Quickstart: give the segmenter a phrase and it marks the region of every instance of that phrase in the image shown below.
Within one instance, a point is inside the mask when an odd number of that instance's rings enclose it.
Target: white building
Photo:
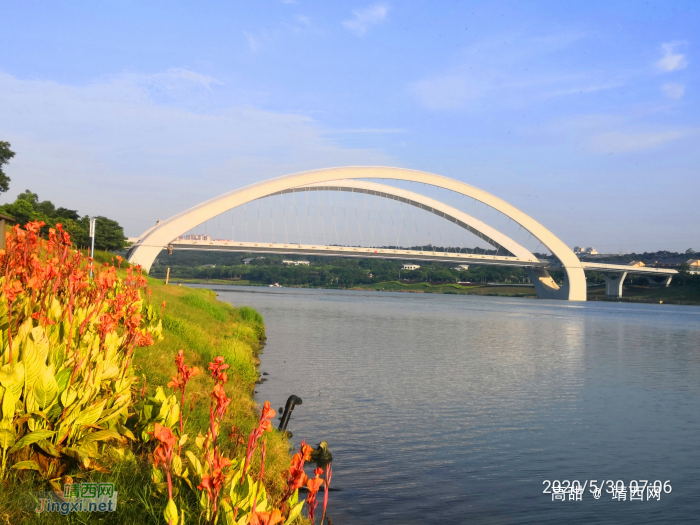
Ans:
[[[452,269],[459,271],[465,271],[469,270],[469,265],[460,265],[458,266]]]
[[[286,265],[292,265],[296,266],[301,265],[309,266],[311,262],[302,260],[300,261],[287,260],[283,260],[282,263]]]
[[[420,266],[415,264],[404,264],[402,268],[402,270],[416,270],[420,268]]]
[[[574,248],[574,252],[578,255],[596,255],[599,253],[598,252],[595,248],[591,247],[587,247],[577,246],[575,247]]]

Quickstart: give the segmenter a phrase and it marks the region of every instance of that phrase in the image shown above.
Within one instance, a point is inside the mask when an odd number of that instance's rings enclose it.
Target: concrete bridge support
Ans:
[[[622,298],[622,289],[624,280],[628,272],[623,272],[621,273],[603,273],[603,277],[605,281],[606,285],[606,297],[613,298]]]
[[[652,287],[669,287],[670,283],[671,283],[672,275],[662,275],[660,279],[655,276],[646,276],[651,288]]]
[[[582,268],[564,268],[565,278],[564,283],[559,287],[549,273],[546,268],[528,267],[525,270],[534,286],[539,299],[550,299],[569,300],[573,297],[577,300],[586,300],[586,293],[585,275]]]

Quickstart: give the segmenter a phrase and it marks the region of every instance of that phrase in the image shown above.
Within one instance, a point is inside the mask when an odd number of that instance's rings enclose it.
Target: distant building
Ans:
[[[199,235],[191,234],[189,235],[180,236],[174,240],[179,241],[209,241],[210,239],[209,235],[203,234]]]
[[[647,265],[659,268],[677,268],[684,264],[686,264],[693,269],[700,269],[700,259],[688,259],[684,257],[679,258],[669,258],[661,259],[657,260],[647,261]]]
[[[469,270],[469,265],[460,265],[452,269],[454,270],[461,271],[465,271]]]
[[[286,265],[292,265],[296,266],[301,265],[309,266],[310,262],[309,261],[305,261],[283,260],[282,263]]]
[[[647,265],[642,261],[631,261],[629,264],[629,266],[639,267],[643,267]]]
[[[249,265],[253,260],[258,259],[265,259],[264,255],[259,257],[251,258],[247,258],[243,259],[243,264],[245,265]]]
[[[574,247],[574,252],[578,255],[596,255],[599,253],[598,252],[595,248],[591,247],[585,247],[578,246]]]
[[[415,264],[404,264],[402,268],[404,270],[416,270],[420,268],[420,266]]]

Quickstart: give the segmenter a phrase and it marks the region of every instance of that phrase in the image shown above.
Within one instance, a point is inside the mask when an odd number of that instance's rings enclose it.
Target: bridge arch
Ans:
[[[526,268],[540,298],[574,300],[586,300],[586,283],[583,267],[578,258],[566,244],[538,222],[523,212],[499,198],[471,185],[442,176],[415,170],[385,167],[346,167],[308,171],[272,179],[232,191],[198,205],[157,224],[145,232],[129,252],[129,261],[149,269],[157,256],[172,240],[213,217],[251,201],[277,194],[298,190],[307,190],[326,187],[333,188],[363,187],[368,191],[384,192],[394,197],[401,197],[402,189],[355,180],[360,179],[381,179],[400,180],[428,184],[456,192],[479,201],[501,212],[537,238],[558,260],[566,276],[564,284],[559,288],[544,268],[536,267]],[[496,243],[512,253],[514,248],[524,255],[534,256],[514,241],[470,216],[462,214],[461,220],[468,229],[472,228],[491,244]],[[423,202],[432,201],[434,209],[444,213],[447,205],[422,197]]]

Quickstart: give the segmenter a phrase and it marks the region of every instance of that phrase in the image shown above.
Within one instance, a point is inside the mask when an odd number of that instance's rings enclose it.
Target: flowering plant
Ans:
[[[72,460],[84,468],[98,468],[98,442],[109,440],[135,439],[125,425],[132,402],[131,386],[137,380],[130,366],[134,348],[151,345],[163,335],[158,313],[140,297],[147,283],[139,267],[126,269],[126,278],[118,278],[114,265],[96,267],[91,259],[71,249],[70,237],[59,224],[49,230],[48,241],[38,236],[44,222],[30,222],[23,229],[16,225],[6,236],[6,250],[0,250],[0,336],[2,340],[0,355],[0,448],[2,452],[0,479],[6,477],[8,461],[11,468],[36,470],[57,485],[58,478]]]

